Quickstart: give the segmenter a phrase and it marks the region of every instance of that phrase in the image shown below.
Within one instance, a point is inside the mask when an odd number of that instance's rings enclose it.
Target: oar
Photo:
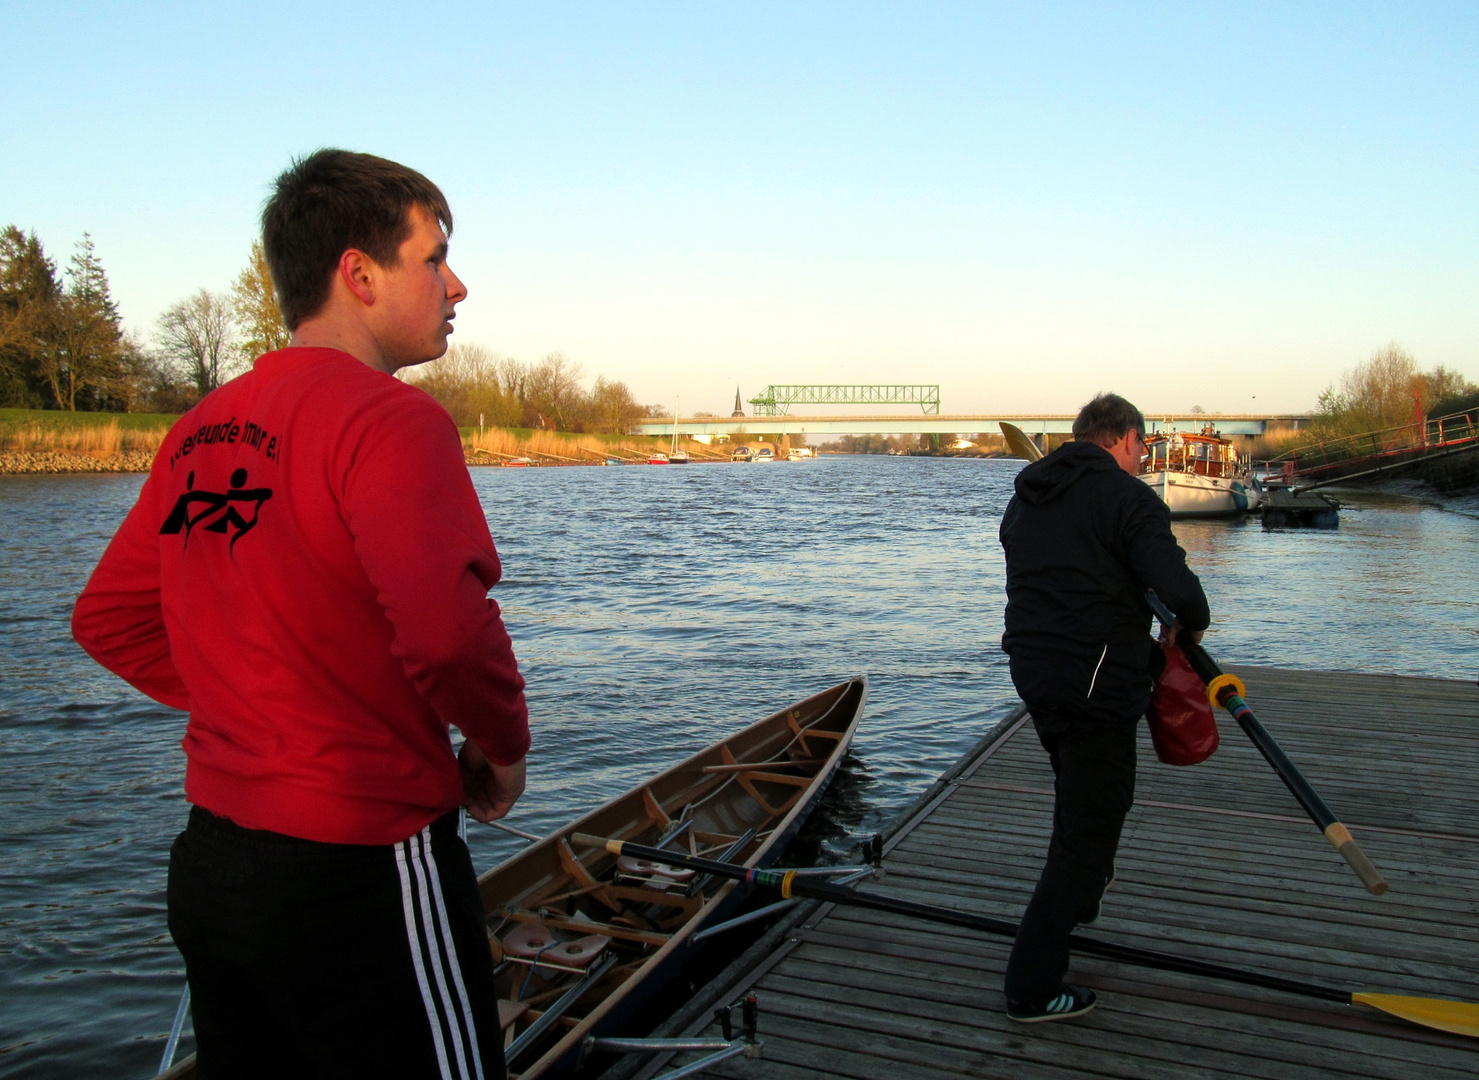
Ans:
[[[1355,993],[1073,934],[1070,938],[1072,949],[1140,966],[1241,983],[1344,1004],[1362,1004],[1423,1026],[1479,1039],[1479,1005],[1461,1001],[1359,992]],[[796,871],[768,871],[575,832],[570,840],[579,847],[603,849],[614,855],[628,855],[724,877],[779,891],[783,898],[803,897],[900,914],[1015,938],[1018,925],[1002,919],[859,891],[855,888],[799,876]]]
[[[1024,458],[1030,462],[1038,460],[1043,456],[1042,452],[1018,426],[1001,420],[999,424],[1005,438],[1009,449],[1017,456]]]
[[[1388,883],[1360,849],[1353,837],[1261,723],[1243,698],[1247,688],[1237,676],[1223,672],[1201,645],[1183,632],[1176,640],[1196,674],[1206,684],[1209,699],[1232,715],[1326,838],[1356,873],[1370,893],[1382,896],[1388,889]],[[1146,591],[1147,598],[1163,625],[1169,628],[1175,621],[1175,616],[1151,589]]]

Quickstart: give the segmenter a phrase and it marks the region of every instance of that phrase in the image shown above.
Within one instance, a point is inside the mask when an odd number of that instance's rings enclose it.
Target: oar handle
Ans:
[[[1225,674],[1215,661],[1190,634],[1181,633],[1177,642],[1193,670],[1208,687],[1216,702],[1234,718],[1327,839],[1357,875],[1369,892],[1375,895],[1384,895],[1389,886],[1327,804],[1294,764],[1241,696],[1243,684],[1234,676]],[[1152,590],[1147,590],[1147,599],[1164,625],[1169,627],[1176,619]]]
[[[1371,894],[1380,896],[1388,891],[1389,885],[1359,847],[1347,828],[1339,822],[1335,822],[1324,830],[1324,834],[1328,840],[1356,874]]]

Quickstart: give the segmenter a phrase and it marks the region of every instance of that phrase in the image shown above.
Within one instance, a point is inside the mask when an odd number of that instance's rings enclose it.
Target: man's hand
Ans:
[[[1167,641],[1171,644],[1175,644],[1179,634],[1185,629],[1177,619],[1168,630]],[[1203,639],[1204,631],[1197,631],[1191,633],[1192,640],[1199,645]]]
[[[493,765],[470,737],[464,743],[457,757],[465,796],[464,806],[472,817],[484,823],[505,817],[524,790],[526,779],[526,764],[524,758],[509,766]]]

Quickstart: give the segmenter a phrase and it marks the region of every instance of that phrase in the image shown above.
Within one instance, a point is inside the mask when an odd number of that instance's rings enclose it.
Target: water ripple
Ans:
[[[473,471],[508,576],[496,591],[528,680],[535,735],[529,790],[514,819],[530,830],[549,829],[740,725],[857,672],[872,678],[868,712],[851,756],[805,845],[829,858],[879,826],[973,741],[1013,697],[999,645],[1003,573],[996,532],[1017,462],[879,458],[830,458],[798,465]],[[141,486],[139,476],[0,477],[0,771],[0,830],[8,841],[0,888],[0,1077],[152,1074],[180,990],[180,963],[164,929],[164,881],[169,845],[183,822],[181,716],[128,690],[86,658],[68,637],[70,603]],[[1473,679],[1479,664],[1473,597],[1479,594],[1479,534],[1470,518],[1396,496],[1353,496],[1337,533],[1265,533],[1255,525],[1188,521],[1176,529],[1207,586],[1216,622],[1206,644],[1224,660],[1328,670],[1364,670]],[[485,868],[517,849],[518,840],[480,828],[471,836],[476,864]]]

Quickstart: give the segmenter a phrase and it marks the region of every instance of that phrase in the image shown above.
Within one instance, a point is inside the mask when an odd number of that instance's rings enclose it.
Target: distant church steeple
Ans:
[[[734,409],[731,415],[733,417],[745,417],[745,414],[742,407],[740,391],[737,385]]]

